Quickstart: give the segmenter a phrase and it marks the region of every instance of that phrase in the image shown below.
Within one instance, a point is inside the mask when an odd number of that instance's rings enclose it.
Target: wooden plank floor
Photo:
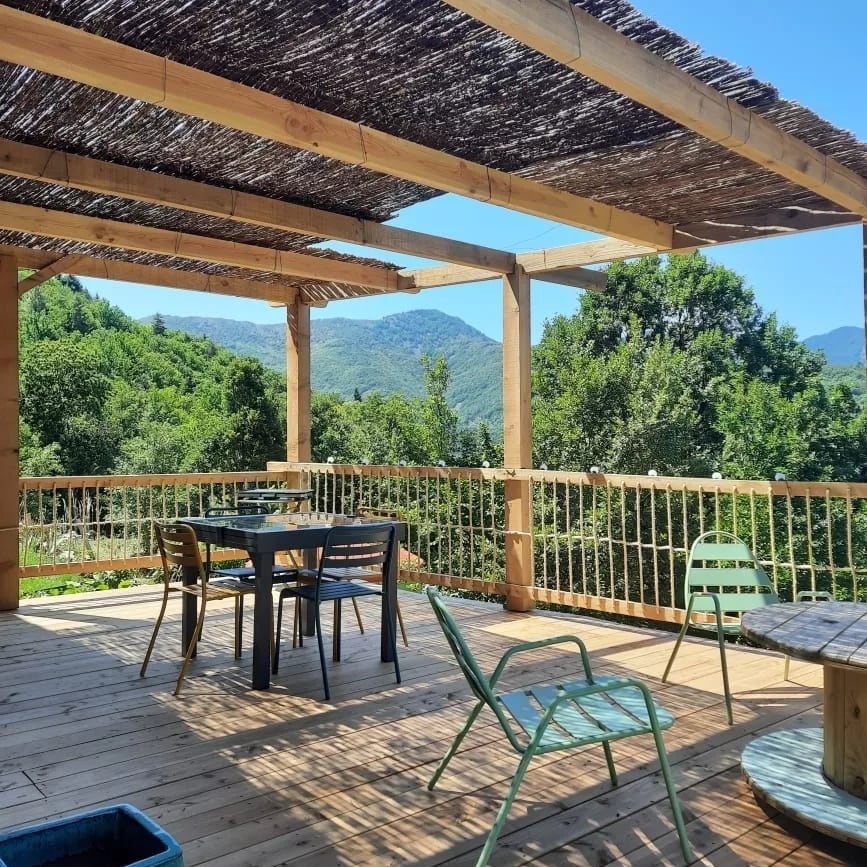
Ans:
[[[170,695],[178,669],[179,618],[166,621],[147,679],[137,673],[158,604],[156,591],[136,590],[29,601],[17,613],[0,615],[0,829],[111,803],[129,801],[148,813],[183,844],[186,867],[304,867],[471,866],[517,763],[491,718],[474,729],[433,794],[425,784],[472,702],[423,596],[401,595],[412,646],[400,653],[405,682],[395,685],[392,667],[379,663],[376,609],[366,608],[370,633],[360,637],[351,618],[344,617],[344,662],[332,667],[333,702],[323,702],[315,641],[295,651],[285,642],[280,671],[270,692],[249,691],[249,648],[239,663],[231,657],[231,611],[226,607],[210,610],[204,640],[180,700]],[[544,613],[515,616],[491,604],[454,602],[453,610],[487,669],[516,641],[573,632],[587,640],[597,671],[641,676],[678,721],[665,737],[692,839],[702,864],[801,867],[867,864],[867,852],[830,841],[780,818],[757,804],[739,775],[739,753],[751,738],[772,728],[821,724],[821,669],[793,660],[791,683],[782,683],[782,658],[760,651],[732,648],[730,664],[737,724],[726,726],[717,654],[711,642],[692,641],[683,647],[669,686],[658,681],[673,642],[670,634],[608,625],[599,620]],[[614,745],[621,786],[611,790],[600,748],[539,758],[531,765],[491,865],[655,865],[680,863],[675,832],[650,738],[638,738]],[[531,657],[518,657],[503,685],[514,688],[574,672],[579,658],[570,650],[549,649]]]

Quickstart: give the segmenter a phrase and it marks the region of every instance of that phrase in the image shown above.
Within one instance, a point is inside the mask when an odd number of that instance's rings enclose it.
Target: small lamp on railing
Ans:
[[[774,481],[783,482],[787,481],[787,476],[782,472],[776,472],[774,476]]]
[[[369,458],[365,457],[361,459],[361,464],[365,466],[369,466],[370,462]]]
[[[490,467],[490,462],[487,460],[483,460],[481,466],[486,469]]]
[[[711,478],[714,480],[721,480],[723,477],[721,472],[719,471],[714,471],[712,474]]]
[[[658,471],[652,468],[647,471],[647,475],[650,477],[657,477],[658,475]]]
[[[436,464],[437,467],[445,467],[446,463],[443,459],[439,459]]]
[[[332,464],[334,464],[335,460],[334,456],[328,456],[327,459],[327,463]]]
[[[601,467],[598,465],[594,465],[590,467],[590,473],[593,474],[597,474],[601,473]]]
[[[538,469],[542,471],[547,471],[548,467],[547,463],[543,462],[539,464]]]
[[[405,467],[407,466],[407,462],[406,459],[401,459],[399,462],[399,466],[401,467]]]

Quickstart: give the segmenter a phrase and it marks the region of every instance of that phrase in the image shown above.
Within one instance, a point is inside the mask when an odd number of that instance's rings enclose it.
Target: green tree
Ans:
[[[20,410],[22,419],[43,445],[57,444],[59,458],[65,472],[76,473],[106,472],[113,466],[119,443],[118,433],[107,421],[104,410],[110,387],[110,380],[103,371],[100,358],[93,348],[73,338],[33,343],[22,355],[20,367]]]
[[[285,439],[276,405],[268,396],[265,371],[260,361],[250,358],[236,358],[230,364],[226,375],[224,404],[225,418],[204,448],[205,458],[209,460],[213,469],[230,470],[261,469],[270,460],[279,460],[285,453]]]
[[[765,477],[776,467],[792,478],[850,478],[859,474],[857,432],[863,427],[856,403],[843,391],[830,396],[821,382],[822,358],[799,343],[793,330],[764,314],[742,278],[696,254],[616,264],[609,269],[607,292],[583,296],[578,314],[549,321],[533,359],[534,424],[537,459],[557,467],[582,470],[600,464],[611,472],[643,473],[652,468],[666,474],[704,476],[719,468],[728,476]]]
[[[152,330],[155,336],[161,336],[165,334],[167,330],[164,319],[158,311],[154,316],[152,323]]]

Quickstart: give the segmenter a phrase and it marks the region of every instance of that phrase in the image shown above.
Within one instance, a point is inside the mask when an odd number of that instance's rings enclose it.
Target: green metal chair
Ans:
[[[428,785],[432,790],[482,710],[487,706],[495,715],[512,747],[522,756],[507,794],[475,866],[485,867],[532,758],[537,755],[595,744],[602,744],[612,785],[618,785],[610,743],[635,735],[652,734],[671,805],[684,859],[689,864],[693,859],[661,732],[673,724],[674,718],[654,702],[646,685],[632,678],[593,677],[585,644],[575,636],[564,636],[516,645],[503,655],[490,677],[484,675],[442,599],[434,588],[427,588],[427,595],[450,647],[477,701],[464,725],[436,769]],[[567,682],[504,693],[495,693],[494,689],[508,662],[515,654],[563,643],[577,644],[581,655],[584,677]]]
[[[779,599],[768,576],[747,544],[735,535],[724,531],[709,531],[699,536],[692,545],[687,562],[684,591],[687,606],[683,624],[661,680],[666,682],[686,631],[690,627],[716,632],[718,638],[728,723],[733,724],[732,704],[725,650],[725,635],[740,635],[740,619],[744,613],[766,605],[777,604]],[[714,614],[714,623],[691,621],[694,613]]]

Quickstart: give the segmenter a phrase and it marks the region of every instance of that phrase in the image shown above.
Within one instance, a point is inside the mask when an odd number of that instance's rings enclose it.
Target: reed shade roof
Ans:
[[[687,238],[756,237],[779,230],[765,217],[781,209],[798,209],[817,227],[851,221],[838,206],[779,177],[435,0],[296,0],[288,3],[260,0],[149,0],[14,0],[8,4],[443,151],[680,226]],[[400,209],[439,194],[433,190],[20,67],[0,63],[0,136],[374,220],[385,221]],[[798,105],[781,99],[775,89],[729,61],[703,55],[700,48],[640,14],[624,0],[577,0],[588,12],[862,175],[867,176],[867,146]],[[19,179],[0,178],[0,199],[290,250],[303,250],[316,239]],[[267,280],[269,275],[154,255],[131,254],[0,231],[0,244],[19,244]],[[319,300],[368,293],[365,289],[306,283]]]

